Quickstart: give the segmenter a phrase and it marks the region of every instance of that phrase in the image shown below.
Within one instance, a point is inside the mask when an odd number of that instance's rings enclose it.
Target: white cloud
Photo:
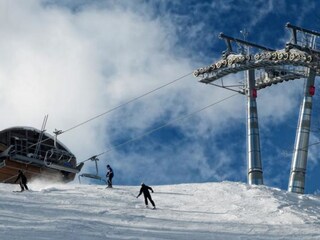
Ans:
[[[40,128],[43,115],[50,114],[47,128],[50,133],[56,128],[66,130],[92,117],[173,80],[192,71],[195,65],[199,66],[209,63],[193,62],[187,49],[178,49],[177,43],[176,28],[185,26],[176,26],[169,15],[155,18],[152,11],[141,14],[137,7],[130,4],[128,8],[115,1],[113,6],[96,7],[95,3],[84,5],[76,11],[53,4],[44,4],[40,1],[8,1],[0,1],[1,16],[0,27],[0,79],[0,108],[3,113],[0,120],[2,128],[18,125],[28,125]],[[116,150],[100,157],[100,167],[104,166],[106,162],[111,163],[125,174],[124,180],[146,176],[154,179],[158,178],[157,174],[167,169],[166,164],[179,163],[182,172],[173,178],[176,181],[190,180],[188,173],[197,172],[199,176],[198,180],[207,178],[226,179],[234,177],[239,169],[232,169],[233,161],[238,161],[239,154],[234,147],[229,149],[219,149],[217,139],[238,126],[245,128],[245,97],[240,95],[216,105],[188,119],[176,122],[172,126],[187,140],[166,146],[159,146],[159,142],[151,143],[143,140],[137,141],[131,152]],[[135,137],[163,123],[180,117],[218,101],[233,93],[197,82],[195,78],[189,76],[177,82],[107,115],[64,134],[59,137],[77,156],[80,161],[102,152],[119,143]],[[286,117],[292,110],[292,103],[285,100],[292,97],[296,92],[295,88],[286,90],[287,95],[282,94],[282,90],[273,89],[261,95],[259,118],[274,121],[285,121]],[[208,138],[212,143],[212,148],[216,153],[216,157],[208,158],[206,151]],[[204,27],[200,24],[191,29],[195,36]],[[233,135],[234,142],[243,144],[245,140]],[[142,8],[152,10],[152,6],[140,3]],[[282,102],[281,111],[273,111]],[[237,81],[238,76],[234,75],[229,78]],[[156,172],[151,168],[161,166]],[[245,165],[241,159],[241,166]]]

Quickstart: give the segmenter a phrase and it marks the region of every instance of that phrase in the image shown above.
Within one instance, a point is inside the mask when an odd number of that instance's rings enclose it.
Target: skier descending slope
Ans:
[[[150,189],[152,192],[153,193],[154,192],[152,188],[148,186],[143,183],[142,182],[140,191],[137,197],[135,198],[137,198],[143,193],[145,201],[145,204],[147,208],[148,206],[148,198],[149,200],[153,206],[153,209],[157,208],[156,207],[154,202],[151,197],[151,195],[149,191]]]
[[[29,190],[27,186],[27,179],[25,175],[23,174],[22,170],[19,170],[18,173],[19,173],[15,181],[15,184],[18,180],[21,188],[21,192],[25,190],[25,189],[28,190]]]

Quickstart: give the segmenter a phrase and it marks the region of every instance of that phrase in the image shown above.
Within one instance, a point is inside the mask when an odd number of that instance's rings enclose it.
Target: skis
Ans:
[[[30,188],[29,190],[25,190],[13,191],[11,191],[17,193],[28,192],[33,192]]]
[[[146,208],[152,210],[156,210],[156,207],[149,208],[149,206],[146,206]]]

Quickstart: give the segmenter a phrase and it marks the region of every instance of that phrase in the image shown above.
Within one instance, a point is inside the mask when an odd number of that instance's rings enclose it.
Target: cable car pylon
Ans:
[[[258,111],[256,99],[257,95],[257,92],[255,88],[255,76],[254,69],[249,69],[251,70],[247,70],[247,80],[246,78],[247,84],[246,90],[247,100],[247,159],[248,177],[247,175],[248,183],[251,184],[259,185],[263,184],[263,175],[261,158],[260,143],[259,129],[258,118]]]
[[[317,48],[320,44],[316,42],[320,38],[320,33],[293,25],[289,23],[285,25],[292,33],[291,41],[285,45],[284,49],[276,50],[243,40],[231,37],[222,33],[218,36],[225,41],[228,49],[222,53],[221,59],[211,65],[194,70],[194,76],[200,78],[199,82],[209,84],[237,92],[247,96],[247,180],[249,184],[263,184],[263,173],[260,148],[259,126],[258,122],[257,91],[276,84],[291,80],[306,79],[304,90],[304,96],[301,104],[293,154],[289,179],[288,191],[303,194],[305,186],[305,179],[308,153],[312,106],[312,97],[315,91],[314,83],[316,76],[320,76],[320,52]],[[238,72],[246,72],[246,81],[239,86],[230,83],[226,84],[226,80],[233,82],[235,78],[224,80],[221,78]],[[232,49],[234,44],[240,45],[242,50],[237,52]],[[246,53],[242,49],[247,49]],[[235,86],[239,90],[234,90]]]

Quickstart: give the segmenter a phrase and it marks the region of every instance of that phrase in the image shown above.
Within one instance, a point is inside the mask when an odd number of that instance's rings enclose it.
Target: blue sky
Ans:
[[[248,40],[272,48],[281,49],[290,36],[284,26],[287,22],[320,32],[320,18],[315,11],[320,5],[317,1],[222,1],[165,1],[161,0],[143,1],[64,1],[44,0],[20,1],[0,0],[1,40],[0,75],[2,80],[0,84],[2,111],[11,112],[0,120],[2,128],[18,125],[29,125],[40,128],[43,115],[49,114],[47,130],[50,134],[55,128],[66,130],[84,121],[191,72],[196,68],[208,65],[219,59],[225,47],[224,42],[217,37],[220,32],[242,39],[240,30],[248,29]],[[223,181],[237,181],[246,182],[246,100],[244,96],[237,95],[185,119],[175,122],[142,138],[108,152],[100,156],[100,174],[104,176],[105,164],[111,164],[115,172],[115,184],[135,185],[143,181],[149,184],[170,184],[192,182]],[[141,135],[168,122],[186,115],[225,98],[234,93],[200,83],[191,74],[180,80],[84,125],[62,134],[59,139],[72,150],[80,161]],[[283,189],[287,187],[300,102],[302,98],[303,80],[297,80],[270,87],[258,92],[258,104],[262,158],[265,184]],[[310,148],[305,192],[312,193],[320,189],[318,145]],[[311,143],[319,141],[319,98],[317,93],[314,102]],[[93,171],[93,164],[87,162],[85,172]],[[238,80],[243,80],[243,73],[229,77]]]

